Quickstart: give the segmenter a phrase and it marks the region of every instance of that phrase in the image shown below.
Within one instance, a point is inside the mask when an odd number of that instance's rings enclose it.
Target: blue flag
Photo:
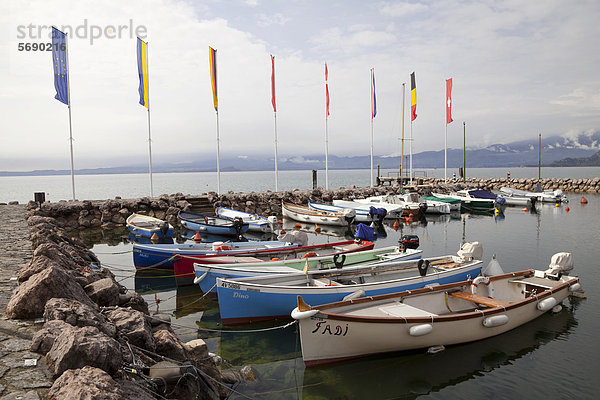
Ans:
[[[52,30],[52,55],[54,71],[54,83],[56,91],[55,99],[60,101],[69,106],[68,81],[67,52],[66,37],[64,33],[53,27]]]

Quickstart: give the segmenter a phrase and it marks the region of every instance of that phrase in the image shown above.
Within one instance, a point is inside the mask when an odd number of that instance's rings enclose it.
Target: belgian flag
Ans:
[[[417,116],[416,111],[416,98],[417,100],[416,93],[416,87],[415,74],[413,71],[411,74],[411,121],[415,120]]]

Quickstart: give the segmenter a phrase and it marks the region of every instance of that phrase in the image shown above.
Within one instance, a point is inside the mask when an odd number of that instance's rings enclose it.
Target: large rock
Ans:
[[[55,381],[48,394],[50,400],[119,400],[126,399],[149,400],[155,399],[141,388],[130,382],[113,380],[112,377],[102,370],[94,367],[87,366],[80,369],[66,371]]]
[[[155,352],[175,360],[184,361],[188,359],[188,355],[184,344],[174,332],[167,328],[167,325],[161,325],[158,329],[154,331],[153,335],[155,346]]]
[[[152,330],[150,325],[142,312],[136,310],[130,309],[117,308],[117,309],[107,311],[106,314],[107,318],[114,323],[119,334],[126,337],[130,343],[148,350],[154,351],[155,347]]]
[[[120,286],[111,278],[104,278],[87,285],[84,289],[88,296],[96,303],[101,306],[113,306],[119,304],[119,298]]]
[[[97,328],[109,336],[114,337],[116,333],[116,328],[114,324],[107,320],[105,316],[100,313],[96,307],[91,307],[76,300],[71,300],[63,298],[53,298],[48,301],[45,306],[44,317],[46,321],[59,320],[64,321],[69,324],[77,327],[92,326]]]
[[[148,304],[140,294],[136,292],[131,292],[119,295],[119,306],[126,308],[131,308],[135,310],[139,311],[145,314],[145,315],[149,315],[149,311]]]
[[[20,285],[10,299],[6,309],[6,314],[8,318],[15,319],[30,319],[42,316],[46,302],[52,298],[61,298],[74,299],[91,307],[96,307],[79,284],[73,281],[70,275],[61,268],[55,265],[50,265],[48,268],[32,276],[26,281]]]
[[[67,323],[61,320],[53,320],[45,323],[42,329],[40,330],[33,336],[30,350],[45,355],[50,351],[56,339],[57,338],[62,335],[70,335],[70,332],[74,329],[73,325]]]
[[[99,368],[112,375],[118,371],[122,363],[122,356],[119,344],[116,340],[102,333],[96,327],[84,327],[82,328],[75,328],[67,335],[63,334],[56,338],[51,349],[46,355],[46,359],[49,369],[54,377],[58,377],[65,371],[71,369],[83,368],[85,366],[91,366]]]

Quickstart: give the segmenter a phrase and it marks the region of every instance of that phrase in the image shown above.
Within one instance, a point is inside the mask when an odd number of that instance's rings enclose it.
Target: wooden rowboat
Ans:
[[[570,293],[581,289],[577,278],[545,271],[526,270],[489,277],[480,276],[472,280],[378,296],[351,300],[311,307],[298,296],[298,306],[292,313],[292,317],[299,320],[301,345],[304,363],[308,367],[376,354],[458,344],[483,339],[506,332],[530,321],[546,312],[556,308]]]
[[[140,214],[135,214],[135,213],[127,217],[126,224],[131,233],[138,236],[151,238],[154,234],[159,238],[164,238],[173,236],[173,226],[167,222],[156,218]]]

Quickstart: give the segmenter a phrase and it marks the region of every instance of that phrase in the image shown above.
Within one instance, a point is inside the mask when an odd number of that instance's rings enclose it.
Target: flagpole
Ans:
[[[409,149],[410,158],[409,156],[410,179],[410,183],[412,186],[413,182],[413,166],[412,151],[412,147],[413,133],[412,135],[413,127],[413,123],[411,118],[410,130]]]
[[[444,154],[445,158],[444,167],[444,181],[446,184],[447,180],[447,127],[448,123],[446,121],[445,128],[445,141]]]
[[[274,120],[275,140],[275,187],[275,191],[278,192],[278,144],[277,125],[276,112],[274,112]]]
[[[218,110],[219,109],[215,110],[216,114],[216,134],[217,156],[217,194],[219,195],[221,194],[220,185],[220,146],[219,125],[219,117]]]
[[[152,166],[151,135],[150,113],[150,109],[149,102],[150,104],[149,85],[149,68],[148,57],[149,45],[148,47],[149,42],[146,42],[146,70],[148,71],[146,81],[147,81],[148,97],[147,111],[148,119],[148,135],[149,157],[149,169],[150,191],[150,196],[153,197],[153,185],[152,170]]]
[[[72,130],[71,106],[70,83],[70,71],[69,67],[68,46],[68,35],[69,34],[65,33],[65,55],[67,74],[67,86],[68,102],[69,130],[70,154],[71,170],[72,192],[73,201],[76,201],[75,194],[74,171],[73,143]]]
[[[372,187],[374,186],[373,171],[373,158],[374,138],[374,125],[373,121],[374,117],[374,89],[373,85],[374,77],[374,70],[372,67],[371,72],[371,137],[370,160],[370,186]]]
[[[402,116],[401,139],[401,152],[400,175],[400,185],[402,188],[403,184],[403,168],[404,146],[404,137],[405,115],[405,87],[406,83],[402,82]]]
[[[326,116],[325,123],[326,130],[325,135],[325,145],[326,149],[325,160],[325,167],[326,171],[325,178],[325,189],[329,191],[328,182],[328,116]]]
[[[328,100],[329,102],[328,91],[328,80],[327,63],[325,63],[325,76],[326,98],[326,103],[325,134],[325,146],[326,150],[325,157],[325,189],[329,191],[328,178],[328,124],[329,108]]]

